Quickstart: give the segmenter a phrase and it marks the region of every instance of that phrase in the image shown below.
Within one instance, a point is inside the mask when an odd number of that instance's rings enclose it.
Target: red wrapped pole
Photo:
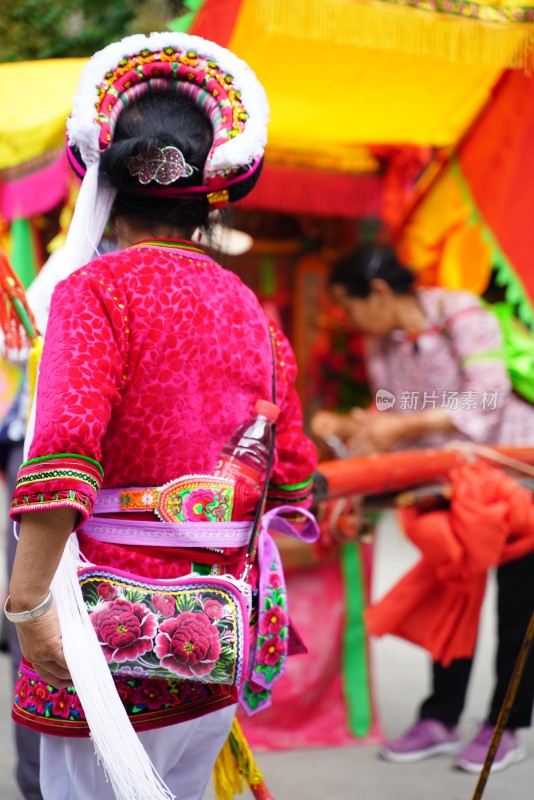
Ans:
[[[250,786],[253,796],[257,800],[274,800],[274,798],[269,791],[265,783],[263,781],[255,786]]]
[[[470,451],[468,443],[464,448],[407,450],[399,452],[379,454],[371,457],[342,459],[320,462],[317,472],[325,479],[325,496],[331,498],[354,494],[383,494],[399,491],[406,488],[430,483],[436,483],[445,478],[452,468],[466,462],[473,455],[491,463],[495,463],[486,453],[494,452],[497,458],[501,456],[529,465],[534,465],[534,449],[513,447],[478,448],[474,445]]]

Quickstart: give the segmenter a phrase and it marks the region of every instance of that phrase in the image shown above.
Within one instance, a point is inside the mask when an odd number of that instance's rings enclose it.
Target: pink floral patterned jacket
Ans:
[[[199,248],[187,242],[150,241],[101,256],[60,283],[54,292],[38,381],[35,431],[26,463],[21,466],[11,508],[12,518],[39,508],[72,507],[79,511],[79,538],[82,551],[91,563],[119,568],[149,578],[169,578],[207,569],[222,558],[225,572],[235,570],[242,554],[224,557],[214,552],[125,546],[100,542],[83,535],[83,523],[90,517],[100,488],[157,487],[184,474],[212,474],[223,444],[242,421],[251,416],[256,399],[272,399],[272,355],[270,337],[275,341],[276,401],[281,410],[277,426],[276,449],[269,493],[271,504],[309,504],[316,453],[313,443],[303,434],[301,405],[295,389],[296,363],[286,336],[267,320],[255,296],[235,274],[220,267]],[[237,694],[233,687],[179,681],[168,683],[136,678],[115,680],[133,724],[140,730],[170,724],[236,702]],[[23,661],[15,697],[14,718],[21,723],[55,735],[88,735],[87,725],[74,689],[56,690],[46,686]],[[243,519],[254,509],[241,508]]]

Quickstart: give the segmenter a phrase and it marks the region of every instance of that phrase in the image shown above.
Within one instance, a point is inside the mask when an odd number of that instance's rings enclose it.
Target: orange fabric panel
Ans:
[[[242,0],[205,0],[204,4],[199,10],[189,31],[190,34],[201,36],[206,39],[213,41],[222,46],[228,47],[229,43],[240,8]]]
[[[463,175],[467,181],[479,211],[521,280],[531,300],[534,299],[534,271],[532,267],[532,256],[534,249],[534,228],[532,224],[532,190],[534,180],[534,76],[521,72],[509,71],[498,86],[493,101],[482,114],[472,132],[460,150],[459,160]]]
[[[453,488],[450,510],[419,514],[415,509],[407,509],[403,515],[406,534],[422,553],[422,558],[381,600],[369,608],[365,615],[368,632],[372,635],[393,634],[419,645],[428,650],[434,660],[446,666],[455,659],[472,657],[475,648],[481,607],[489,568],[520,557],[534,549],[534,507],[531,493],[499,470],[482,463],[464,464],[452,470],[450,475]]]

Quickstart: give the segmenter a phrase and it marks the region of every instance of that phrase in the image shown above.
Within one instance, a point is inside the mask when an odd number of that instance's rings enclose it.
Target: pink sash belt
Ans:
[[[80,532],[102,542],[126,545],[146,545],[167,547],[218,548],[239,548],[248,544],[252,531],[252,522],[224,522],[214,523],[210,522],[176,523],[156,521],[103,518],[93,517],[87,521]]]

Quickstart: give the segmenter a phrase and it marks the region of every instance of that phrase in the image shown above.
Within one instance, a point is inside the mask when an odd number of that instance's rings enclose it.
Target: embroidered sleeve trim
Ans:
[[[298,484],[292,484],[276,485],[270,484],[268,496],[268,505],[293,504],[298,505],[302,505],[305,501],[311,497],[313,490],[313,476],[308,479]]]
[[[15,519],[19,518],[20,513],[49,508],[73,507],[80,511],[83,520],[91,514],[94,503],[102,482],[103,472],[100,464],[92,459],[74,454],[61,454],[31,459],[23,463],[19,471],[10,511],[11,517]]]
[[[295,491],[301,489],[305,489],[309,488],[313,480],[313,476],[311,476],[306,480],[296,484],[284,484],[276,485],[272,484],[273,487],[285,491]]]
[[[22,466],[24,467],[28,465],[37,464],[50,460],[68,459],[81,460],[90,463],[97,467],[103,478],[104,476],[104,472],[100,463],[90,457],[77,454],[66,453],[64,454],[54,454],[33,459],[27,460]]]

